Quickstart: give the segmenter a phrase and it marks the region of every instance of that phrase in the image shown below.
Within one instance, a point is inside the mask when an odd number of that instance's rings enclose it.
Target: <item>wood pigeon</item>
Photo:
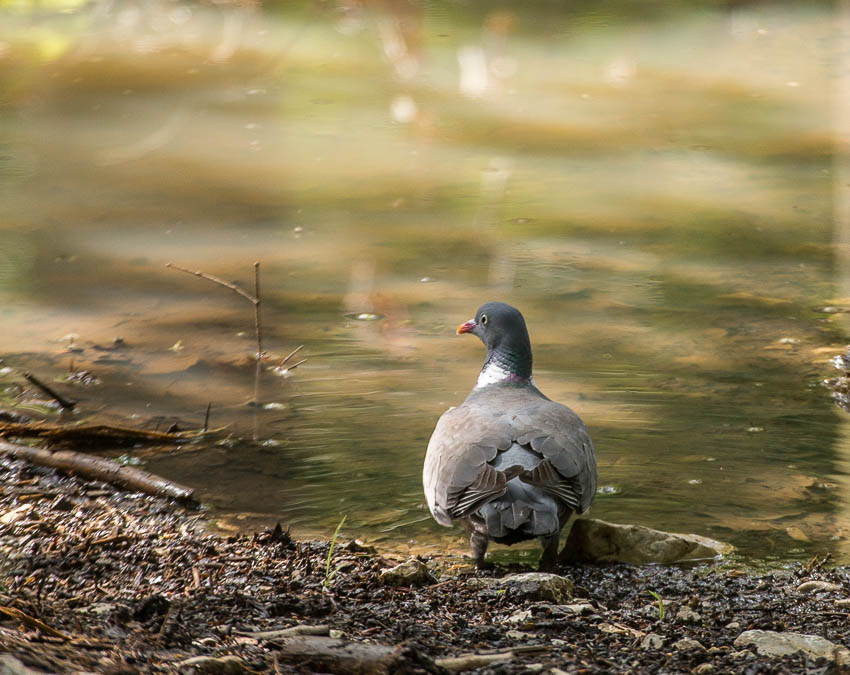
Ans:
[[[598,478],[593,446],[584,422],[571,409],[549,399],[537,389],[532,374],[532,351],[524,318],[516,308],[501,302],[488,302],[478,309],[474,319],[459,325],[457,334],[470,333],[480,337],[488,352],[475,387],[462,404],[446,411],[440,418],[428,444],[423,473],[425,496],[431,513],[440,525],[451,526],[456,519],[469,532],[472,551],[478,567],[482,567],[489,540],[508,545],[537,537],[543,546],[540,569],[551,569],[557,561],[560,531],[574,512],[584,513],[593,502]]]

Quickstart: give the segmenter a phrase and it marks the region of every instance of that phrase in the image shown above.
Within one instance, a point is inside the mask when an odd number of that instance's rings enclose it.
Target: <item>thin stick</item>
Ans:
[[[257,357],[258,361],[262,359],[263,352],[262,347],[261,327],[260,306],[261,302],[259,269],[261,265],[259,261],[254,261],[255,281],[255,294],[254,299],[255,327],[257,347]]]
[[[309,360],[305,358],[288,367],[287,370],[290,371],[296,368],[300,365]]]
[[[300,345],[293,350],[280,362],[279,366],[283,366],[297,353],[302,349],[304,345]]]
[[[225,287],[240,295],[256,305],[260,302],[258,299],[237,285],[214,276],[198,271],[193,271],[168,262],[165,267],[178,270],[210,281]]]
[[[77,402],[64,398],[47,385],[39,380],[33,375],[27,372],[22,373],[24,378],[41,390],[60,404],[61,407],[68,409],[73,409]]]
[[[262,347],[260,304],[260,292],[259,261],[254,261],[255,281],[255,295],[254,310],[255,328],[257,347],[255,371],[255,376],[254,399],[256,405],[259,405],[260,399],[260,379],[261,375],[263,354]]]
[[[202,432],[206,432],[208,429],[209,420],[211,407],[211,402],[208,402],[208,405],[206,409],[204,424],[202,430]]]
[[[53,637],[65,640],[70,640],[68,636],[53,628],[36,618],[28,615],[21,611],[15,608],[4,606],[0,606],[0,612],[9,616],[32,628],[35,628]]]

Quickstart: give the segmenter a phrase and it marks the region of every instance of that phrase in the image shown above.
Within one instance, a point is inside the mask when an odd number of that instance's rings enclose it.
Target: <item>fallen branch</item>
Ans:
[[[65,640],[70,640],[69,636],[66,635],[44,623],[40,620],[12,607],[0,606],[0,612],[12,618],[17,620],[31,628],[35,628],[48,635]]]
[[[23,459],[37,465],[45,466],[68,472],[72,472],[87,478],[105,481],[126,489],[162,497],[166,497],[190,502],[193,498],[193,489],[183,486],[151,473],[134,467],[121,465],[111,460],[68,450],[51,451],[46,449],[26,446],[0,441],[0,451],[19,459]]]

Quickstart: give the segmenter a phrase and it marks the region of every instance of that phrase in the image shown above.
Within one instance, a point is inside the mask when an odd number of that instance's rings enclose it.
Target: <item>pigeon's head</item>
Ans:
[[[529,337],[525,321],[519,310],[505,303],[497,302],[489,302],[478,308],[475,318],[460,325],[457,329],[457,334],[470,333],[479,337],[487,349],[489,357],[495,356],[500,362],[507,362],[521,371],[531,370],[531,350]]]

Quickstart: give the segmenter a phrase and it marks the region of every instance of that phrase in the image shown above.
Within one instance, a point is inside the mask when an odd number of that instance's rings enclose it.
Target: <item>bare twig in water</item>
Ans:
[[[304,347],[301,344],[292,351],[285,357],[281,361],[278,365],[277,369],[282,369],[294,355],[300,351]],[[286,368],[287,371],[291,371],[308,360],[305,358]]]
[[[292,357],[302,349],[304,345],[300,345],[293,350],[281,361],[279,365],[282,366],[286,364]]]
[[[259,390],[262,365],[262,360],[264,356],[262,348],[261,320],[260,309],[261,297],[260,292],[259,261],[254,261],[255,281],[255,295],[254,310],[255,328],[257,348],[255,372],[255,384],[254,399],[255,403],[259,404],[260,398],[260,394]]]
[[[59,403],[62,408],[69,409],[73,409],[76,404],[76,402],[63,397],[47,385],[30,373],[24,372],[22,374],[25,379]]]
[[[239,286],[215,276],[198,270],[194,271],[169,262],[165,267],[173,269],[205,279],[229,289],[251,302],[254,308],[254,314],[256,345],[256,358],[254,396],[254,404],[259,405],[259,388],[262,363],[264,356],[262,348],[262,328],[260,310],[261,299],[260,292],[259,261],[254,261],[254,274],[255,295],[253,295]]]
[[[255,304],[259,302],[255,297],[237,285],[214,276],[200,271],[193,271],[174,264],[170,262],[165,267],[178,270],[210,281],[225,287],[240,295]]]

